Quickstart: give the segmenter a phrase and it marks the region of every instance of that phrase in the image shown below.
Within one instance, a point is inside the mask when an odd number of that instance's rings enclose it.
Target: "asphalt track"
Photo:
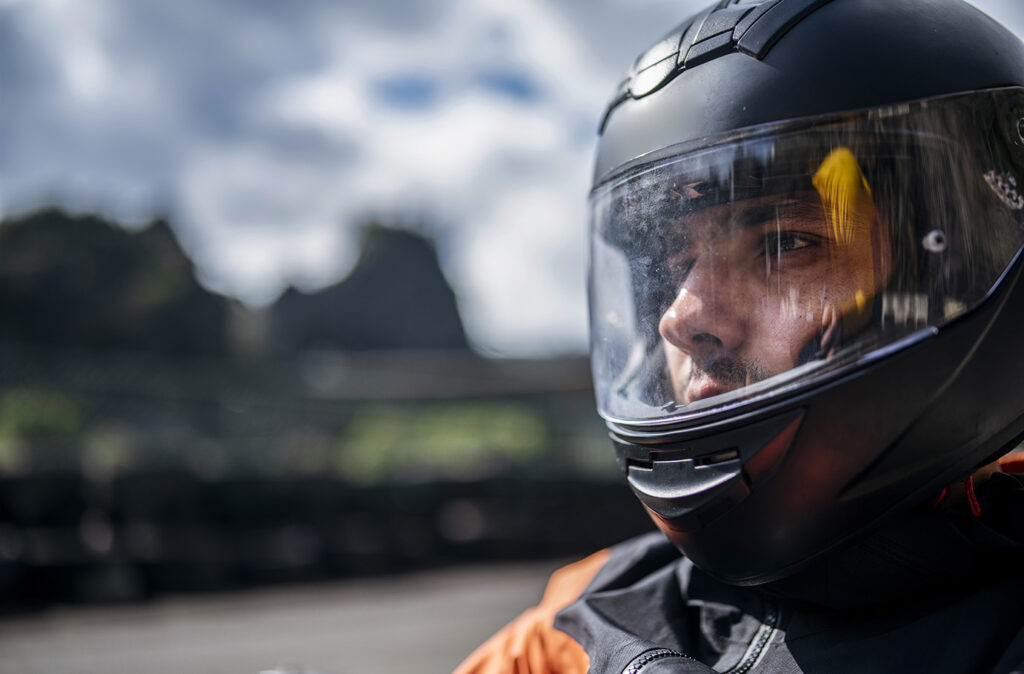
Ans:
[[[540,597],[547,577],[561,562],[454,568],[392,577],[353,580],[314,585],[267,588],[227,594],[165,597],[145,604],[88,607],[62,606],[35,613],[0,619],[0,672],[24,674],[71,672],[84,674],[197,672],[204,673],[347,674],[369,672],[394,674],[448,672],[479,643]]]

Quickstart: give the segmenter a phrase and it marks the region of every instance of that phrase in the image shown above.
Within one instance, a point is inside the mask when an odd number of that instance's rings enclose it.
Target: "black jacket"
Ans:
[[[585,649],[592,674],[664,674],[668,672],[796,672],[837,674],[871,672],[1024,672],[1024,479],[997,473],[977,491],[982,513],[978,517],[953,509],[923,508],[785,580],[760,587],[744,588],[720,583],[685,560],[659,532],[617,545],[582,594],[555,617],[554,627],[568,634]]]

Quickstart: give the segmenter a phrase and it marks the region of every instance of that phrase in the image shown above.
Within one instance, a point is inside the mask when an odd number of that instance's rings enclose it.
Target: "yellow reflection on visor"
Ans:
[[[812,183],[821,198],[833,243],[846,253],[839,254],[835,261],[844,267],[841,272],[846,276],[853,288],[852,296],[840,301],[838,309],[844,314],[843,337],[847,338],[865,327],[870,318],[875,294],[875,277],[872,235],[876,219],[876,213],[869,184],[851,150],[846,147],[837,147],[823,160],[812,179]]]
[[[821,197],[836,243],[848,246],[853,241],[855,225],[859,222],[866,224],[869,230],[874,220],[874,208],[868,183],[851,151],[845,147],[840,147],[833,150],[820,165],[812,180],[813,185]]]

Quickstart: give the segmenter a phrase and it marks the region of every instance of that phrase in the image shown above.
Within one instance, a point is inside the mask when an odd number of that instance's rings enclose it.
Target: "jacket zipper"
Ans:
[[[758,660],[776,633],[779,619],[779,608],[771,599],[765,598],[766,609],[764,621],[758,629],[743,656],[737,664],[725,672],[725,674],[747,674]]]
[[[646,651],[635,658],[627,665],[621,674],[638,674],[649,664],[654,661],[669,657],[677,657],[692,660],[692,658],[680,652],[670,649],[662,648]]]

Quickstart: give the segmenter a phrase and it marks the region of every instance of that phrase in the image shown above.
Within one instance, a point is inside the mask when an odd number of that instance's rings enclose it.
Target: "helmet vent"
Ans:
[[[789,30],[813,12],[832,0],[770,0],[757,7],[751,14],[756,13],[763,8],[765,9],[748,25],[737,24],[734,35],[737,50],[761,60],[776,42]]]
[[[999,199],[1007,206],[1013,210],[1020,210],[1024,209],[1024,198],[1018,189],[1016,177],[1004,172],[998,172],[991,170],[984,173],[984,178]]]
[[[738,459],[740,456],[738,449],[734,448],[712,454],[700,456],[695,459],[696,466],[708,466],[722,463]]]
[[[624,87],[608,107],[601,128],[602,132],[611,111],[628,98],[638,99],[656,91],[684,71],[731,53],[738,52],[761,60],[782,35],[804,18],[831,0],[721,0],[643,53],[637,60]]]

